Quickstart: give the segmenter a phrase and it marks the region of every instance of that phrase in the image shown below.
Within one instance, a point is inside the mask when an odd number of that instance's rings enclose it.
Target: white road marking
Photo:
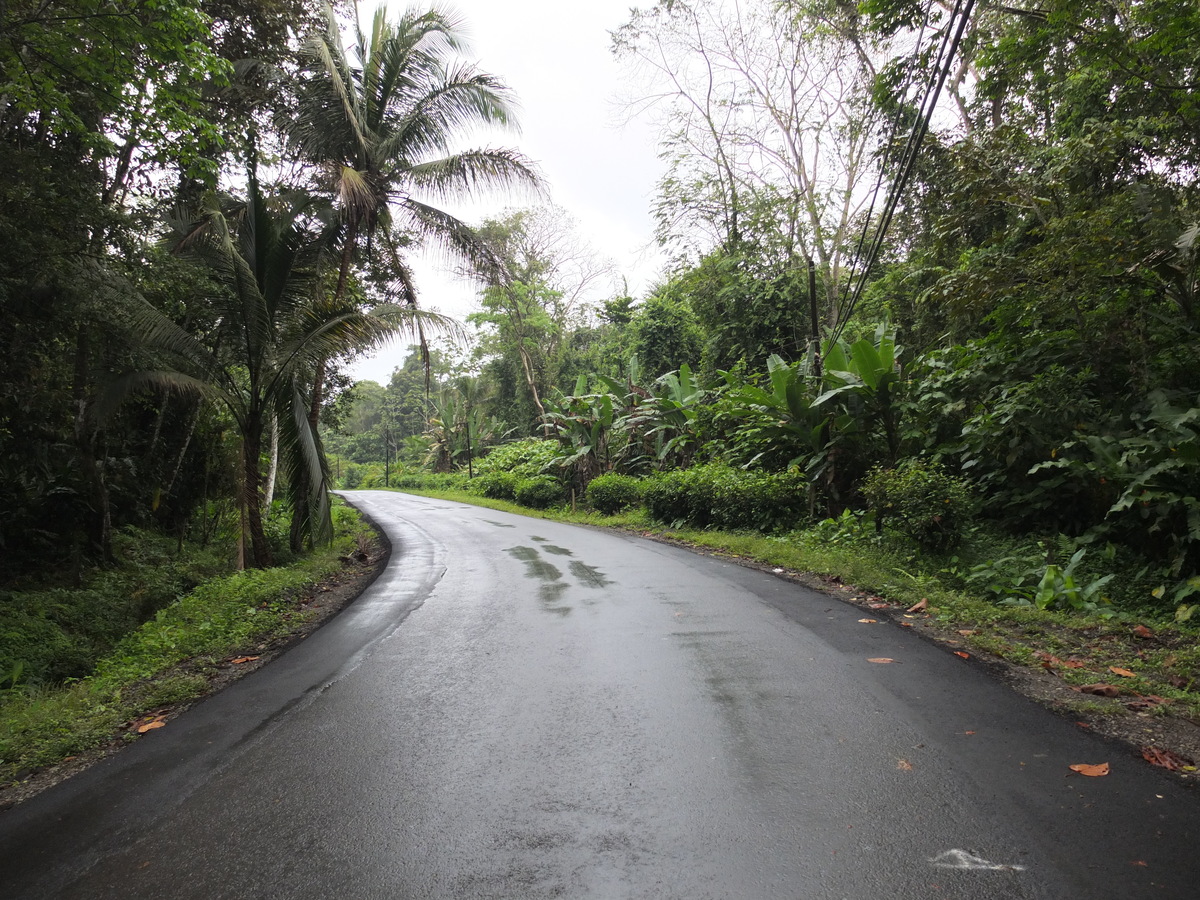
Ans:
[[[930,860],[933,866],[939,868],[975,871],[1024,871],[1025,866],[997,864],[959,849],[952,849],[942,853]]]

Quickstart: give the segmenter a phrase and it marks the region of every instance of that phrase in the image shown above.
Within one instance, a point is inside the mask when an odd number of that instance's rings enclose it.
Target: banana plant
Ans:
[[[684,362],[677,371],[664,374],[655,381],[648,396],[635,407],[629,421],[630,428],[640,433],[651,446],[655,461],[661,467],[677,468],[688,466],[698,448],[699,436],[697,425],[701,408],[711,392],[704,389],[695,379],[689,366]]]
[[[842,410],[849,416],[856,432],[869,433],[873,423],[878,422],[882,427],[887,447],[885,463],[892,466],[899,455],[900,434],[899,429],[900,412],[899,395],[903,383],[898,363],[903,348],[896,346],[894,329],[884,323],[878,326],[873,339],[863,338],[850,345],[841,340],[824,342],[823,392],[812,401],[812,407],[823,410]]]
[[[764,386],[754,384],[731,372],[718,371],[726,384],[721,415],[734,424],[736,446],[753,453],[744,463],[749,466],[758,463],[767,452],[782,446],[795,455],[786,463],[788,468],[800,466],[811,472],[827,442],[829,426],[826,413],[814,404],[810,384],[811,358],[789,364],[773,353],[767,360],[768,379]]]
[[[573,393],[546,400],[543,420],[563,445],[563,451],[557,461],[560,466],[570,471],[572,481],[579,490],[583,490],[592,478],[610,468],[609,445],[620,399],[607,391],[588,392],[588,376],[580,375],[576,382]]]

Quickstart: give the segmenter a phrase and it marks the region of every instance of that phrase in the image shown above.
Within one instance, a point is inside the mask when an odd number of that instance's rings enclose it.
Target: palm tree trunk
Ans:
[[[280,436],[278,416],[274,414],[271,417],[271,426],[269,452],[269,464],[264,495],[264,508],[269,511],[272,505],[277,477],[279,457],[279,442]]]
[[[266,568],[273,565],[272,555],[266,538],[262,512],[262,477],[260,469],[261,435],[258,429],[247,429],[243,444],[243,505],[250,542],[253,565],[258,568]]]

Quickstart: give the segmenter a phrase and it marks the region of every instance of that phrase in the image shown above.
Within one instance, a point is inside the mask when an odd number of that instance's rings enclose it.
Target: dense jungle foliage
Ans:
[[[1113,600],[1187,618],[1200,596],[1200,238],[1196,176],[1200,158],[1200,10],[1189,0],[1049,0],[963,5],[911,0],[664,0],[633,12],[611,38],[636,93],[670,98],[654,105],[666,167],[654,204],[659,240],[672,260],[659,281],[637,297],[577,238],[560,210],[522,209],[469,226],[438,206],[445,198],[537,183],[532,166],[518,151],[461,144],[513,123],[512,100],[500,80],[467,64],[460,21],[450,12],[412,9],[357,33],[347,14],[310,0],[244,3],[209,0],[11,0],[0,8],[0,576],[11,615],[73,622],[88,611],[45,592],[89,586],[104,626],[70,639],[63,663],[28,655],[28,672],[52,681],[195,577],[183,561],[165,566],[130,611],[107,608],[114,572],[190,545],[220,548],[227,562],[263,568],[329,538],[328,488],[403,484],[421,470],[533,506],[575,501],[615,509],[643,503],[660,519],[724,528],[861,527],[901,535],[923,553],[950,555],[965,536],[987,532],[997,551],[964,573],[1004,600],[1083,607]],[[478,310],[463,325],[420,311],[409,263],[427,245],[449,253],[480,286]],[[387,385],[348,383],[346,363],[399,333],[415,343]],[[910,141],[950,40],[962,25],[936,113],[916,153]],[[21,678],[15,649],[0,677]],[[886,213],[887,185],[908,181]]]

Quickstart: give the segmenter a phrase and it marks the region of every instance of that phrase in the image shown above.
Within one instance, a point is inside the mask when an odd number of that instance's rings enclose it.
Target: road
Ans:
[[[1009,691],[976,665],[891,624],[862,624],[863,611],[772,575],[637,538],[402,494],[354,491],[347,496],[384,528],[395,548],[389,568],[356,603],[298,647],[105,762],[0,817],[0,898],[500,898],[904,900],[911,898],[1187,898],[1200,897],[1200,805],[1193,790]],[[1113,773],[1101,779],[1074,775],[1069,764],[1108,761]]]

